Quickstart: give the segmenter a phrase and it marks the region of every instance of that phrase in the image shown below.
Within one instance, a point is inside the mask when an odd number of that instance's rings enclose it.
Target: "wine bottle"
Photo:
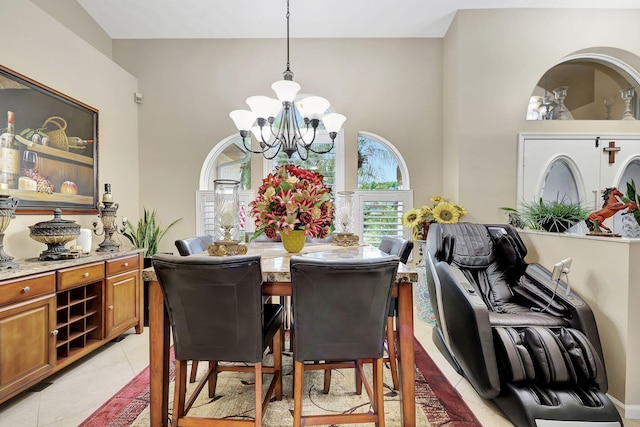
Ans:
[[[15,120],[15,115],[13,111],[8,111],[7,126],[7,131],[0,136],[0,182],[7,184],[8,188],[17,188],[17,182],[20,171],[20,153],[19,149],[14,148]]]

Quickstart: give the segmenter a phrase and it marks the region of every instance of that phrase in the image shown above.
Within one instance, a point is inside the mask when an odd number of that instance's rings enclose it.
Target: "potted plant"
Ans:
[[[585,220],[589,214],[589,210],[579,203],[568,202],[564,200],[545,201],[541,198],[536,202],[525,202],[518,214],[524,225],[531,229],[542,230],[561,233],[564,232],[579,222]]]
[[[122,234],[137,248],[144,248],[145,269],[151,258],[157,252],[159,243],[169,229],[183,218],[180,218],[169,224],[166,228],[162,229],[156,219],[156,210],[150,211],[144,208],[143,217],[139,219],[135,226],[128,220],[125,221],[125,230]]]

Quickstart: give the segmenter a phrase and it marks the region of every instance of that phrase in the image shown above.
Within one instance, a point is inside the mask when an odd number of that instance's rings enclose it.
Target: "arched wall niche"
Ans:
[[[595,47],[578,51],[566,56],[542,75],[534,88],[528,101],[526,120],[631,120],[640,118],[639,98],[640,80],[640,57],[624,50],[608,47]]]

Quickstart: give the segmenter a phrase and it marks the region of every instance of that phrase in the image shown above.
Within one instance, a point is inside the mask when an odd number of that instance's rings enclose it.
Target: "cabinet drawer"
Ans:
[[[61,270],[58,271],[58,290],[62,290],[71,288],[100,280],[104,278],[104,265],[101,261],[100,263],[88,264]]]
[[[106,276],[111,276],[123,272],[138,269],[139,263],[139,256],[137,255],[108,260],[106,262]]]
[[[55,272],[51,272],[19,279],[12,281],[3,282],[0,286],[0,305],[12,303],[55,292]]]

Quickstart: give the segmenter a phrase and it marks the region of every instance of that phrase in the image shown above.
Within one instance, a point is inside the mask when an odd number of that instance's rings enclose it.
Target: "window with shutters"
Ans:
[[[402,215],[413,205],[413,190],[357,190],[355,194],[354,210],[355,222],[355,233],[361,236],[362,241],[376,247],[383,236],[401,236],[411,240],[410,230],[402,226]]]
[[[403,228],[401,220],[404,212],[413,206],[413,193],[409,186],[409,177],[406,163],[396,148],[390,142],[374,134],[361,131],[358,135],[358,188],[354,198],[355,232],[361,237],[363,242],[376,246],[384,235],[411,237],[408,229]],[[251,181],[250,160],[251,153],[244,150],[240,137],[232,136],[222,141],[211,151],[202,168],[200,180],[200,189],[197,193],[196,221],[198,234],[211,234],[213,227],[213,180],[220,178],[241,180],[240,202],[241,206],[240,212],[241,234],[244,238],[245,233],[254,231],[255,226],[250,216],[249,205],[256,195],[249,187]],[[275,166],[291,163],[322,174],[325,178],[325,184],[333,189],[333,194],[345,189],[345,162],[344,132],[340,131],[337,135],[333,149],[327,154],[319,154],[311,153],[307,161],[301,161],[297,154],[289,158],[283,152],[271,160],[263,159],[263,170],[267,173],[273,170]],[[326,131],[320,131],[314,144],[318,151],[324,150],[330,140]]]

